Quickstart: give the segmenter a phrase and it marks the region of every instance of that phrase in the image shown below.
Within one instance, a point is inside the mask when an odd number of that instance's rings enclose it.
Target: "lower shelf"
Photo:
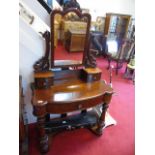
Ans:
[[[75,115],[64,117],[65,118],[54,119],[48,122],[46,122],[45,126],[45,130],[48,132],[55,132],[63,130],[72,130],[78,128],[88,127],[92,127],[96,125],[98,121],[99,117],[96,112],[92,110],[93,111],[85,112],[87,113],[82,113]]]

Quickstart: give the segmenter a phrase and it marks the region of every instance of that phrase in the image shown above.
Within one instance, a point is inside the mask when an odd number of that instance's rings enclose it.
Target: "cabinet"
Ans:
[[[129,24],[131,16],[130,15],[120,14],[111,13],[107,13],[106,15],[105,24],[104,34],[108,36],[110,38],[114,38],[114,39],[118,38],[122,39],[126,38]]]

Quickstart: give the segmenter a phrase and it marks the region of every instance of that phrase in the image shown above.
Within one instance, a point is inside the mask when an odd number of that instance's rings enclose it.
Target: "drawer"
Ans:
[[[49,88],[52,84],[53,86],[53,78],[54,74],[52,72],[48,71],[46,72],[40,72],[34,73],[34,80],[35,88],[41,89],[44,88]]]
[[[101,74],[89,74],[87,77],[87,82],[97,81],[100,80],[101,76]]]
[[[100,69],[98,68],[86,68],[82,70],[81,79],[82,79],[87,82],[99,81],[101,78],[101,73],[102,73]]]
[[[60,114],[68,112],[70,112],[78,110],[82,110],[90,108],[102,103],[103,101],[103,96],[98,97],[94,98],[81,101],[78,101],[70,103],[51,103],[47,104],[47,105],[46,109],[48,113],[57,113],[57,114],[59,113]]]

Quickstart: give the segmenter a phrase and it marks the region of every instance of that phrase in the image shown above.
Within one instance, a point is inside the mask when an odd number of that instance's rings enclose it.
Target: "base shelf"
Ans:
[[[57,119],[53,119],[45,124],[45,128],[47,132],[55,132],[65,130],[71,130],[79,128],[90,127],[92,127],[96,125],[98,121],[99,117],[95,111],[93,110],[91,111],[89,111],[85,113],[82,113],[74,115],[69,116],[62,118]]]

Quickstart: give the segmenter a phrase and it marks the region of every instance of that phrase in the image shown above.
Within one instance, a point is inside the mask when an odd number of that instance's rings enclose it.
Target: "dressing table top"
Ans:
[[[98,81],[87,83],[79,79],[74,79],[72,80],[68,80],[63,82],[65,83],[57,84],[56,84],[47,89],[35,89],[34,92],[32,100],[33,101],[33,105],[37,106],[41,106],[47,104],[56,104],[60,103],[63,104],[70,103],[92,99],[103,95],[106,93],[113,93],[113,89],[103,81]]]

